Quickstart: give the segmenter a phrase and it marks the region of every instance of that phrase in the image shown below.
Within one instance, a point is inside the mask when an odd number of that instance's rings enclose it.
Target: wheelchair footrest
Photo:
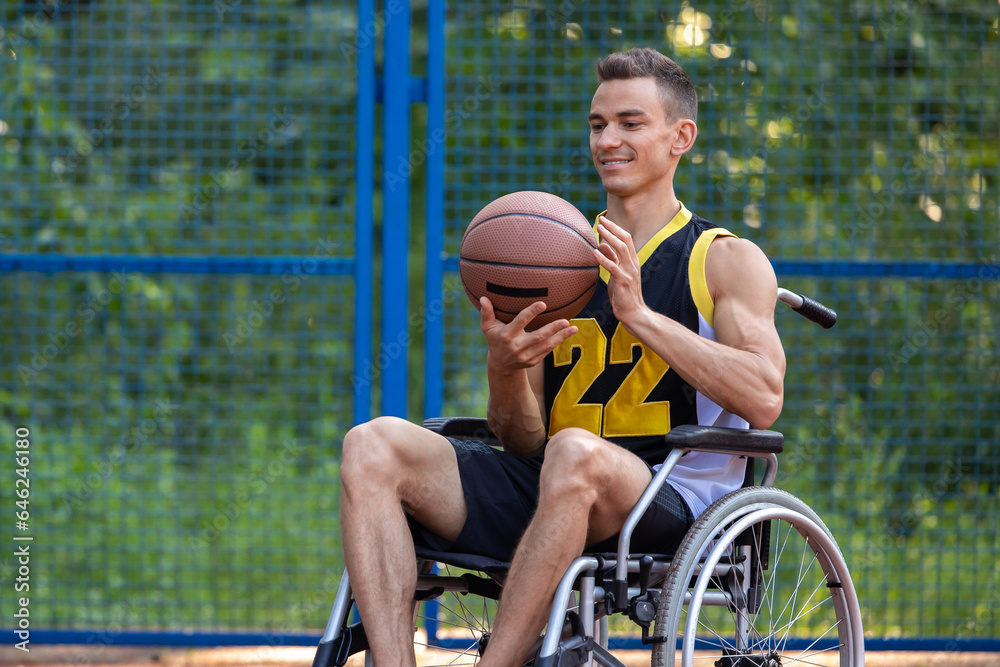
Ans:
[[[556,653],[550,656],[544,657],[539,656],[531,663],[533,667],[575,667],[586,664],[589,659],[591,652],[600,647],[591,637],[586,636],[586,632],[577,613],[570,610],[566,616],[572,633],[570,637],[560,642]]]
[[[350,656],[368,648],[367,638],[363,627],[360,623],[351,626],[345,627],[340,635],[329,642],[319,644],[317,652],[311,667],[341,667],[346,664]]]

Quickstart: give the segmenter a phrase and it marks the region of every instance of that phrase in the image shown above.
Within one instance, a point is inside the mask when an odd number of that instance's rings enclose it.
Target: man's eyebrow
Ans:
[[[619,111],[614,114],[617,118],[640,116],[644,116],[648,114],[642,109],[627,109],[625,110]],[[591,121],[599,119],[603,119],[603,115],[593,111],[587,118]]]

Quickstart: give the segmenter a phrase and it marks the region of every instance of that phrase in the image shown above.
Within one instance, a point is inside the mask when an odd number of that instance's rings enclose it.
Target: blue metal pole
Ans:
[[[353,396],[353,422],[358,425],[371,419],[372,346],[373,322],[373,236],[374,160],[376,77],[374,40],[363,39],[359,30],[357,49],[356,157],[355,252],[355,294]],[[359,26],[365,18],[374,15],[374,0],[357,0]]]
[[[445,0],[429,0],[427,21],[428,51],[426,97],[427,109],[426,146],[427,144],[425,221],[426,237],[425,310],[426,326],[425,330],[424,407],[425,417],[440,416],[443,403],[443,323],[445,315],[442,290],[443,278],[445,131]],[[424,623],[429,645],[438,644],[437,601],[431,600],[425,603]]]
[[[382,300],[381,347],[376,356],[376,369],[380,371],[382,393],[381,414],[406,418],[407,412],[408,288],[409,200],[410,174],[414,166],[409,161],[410,123],[410,62],[409,55],[410,9],[408,0],[388,3],[384,35],[383,105],[383,143]]]
[[[426,165],[426,252],[425,299],[426,308],[425,351],[425,403],[424,408],[425,418],[441,415],[443,400],[443,324],[445,315],[442,290],[443,284],[445,131],[445,0],[430,0],[428,7],[428,54],[426,94],[427,100],[427,119],[426,138],[428,149]]]

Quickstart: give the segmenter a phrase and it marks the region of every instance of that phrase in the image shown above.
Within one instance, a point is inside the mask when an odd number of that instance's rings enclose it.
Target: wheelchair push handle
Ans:
[[[808,319],[826,329],[833,327],[837,321],[837,313],[833,310],[819,302],[804,295],[795,293],[783,288],[778,288],[778,299],[788,305],[794,310]]]

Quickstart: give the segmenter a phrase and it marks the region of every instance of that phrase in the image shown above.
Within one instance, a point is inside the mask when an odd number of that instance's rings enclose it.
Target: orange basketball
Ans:
[[[481,296],[489,297],[498,320],[509,322],[524,308],[537,301],[546,303],[546,310],[534,318],[528,326],[531,331],[555,320],[572,318],[585,306],[594,291],[599,274],[599,266],[592,252],[598,245],[595,233],[588,221],[572,204],[557,196],[545,192],[521,191],[505,195],[491,202],[476,215],[465,232],[461,245],[459,266],[462,282],[471,301],[477,305]]]

